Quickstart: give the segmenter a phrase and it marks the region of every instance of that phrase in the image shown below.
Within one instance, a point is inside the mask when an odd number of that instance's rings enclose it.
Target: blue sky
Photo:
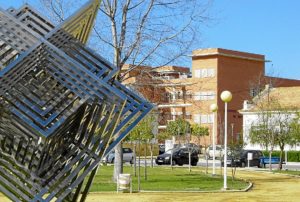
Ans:
[[[299,61],[300,57],[300,0],[215,0],[212,9],[212,14],[216,19],[212,25],[204,30],[203,35],[203,46],[208,47],[219,47],[261,54],[265,55],[267,60],[272,60],[266,64],[267,72],[275,76],[298,79],[300,79],[300,65]]]
[[[287,78],[300,79],[300,62],[297,60],[300,59],[300,0],[214,0],[211,10],[211,16],[215,19],[207,26],[203,27],[203,31],[201,37],[202,44],[198,48],[213,47],[217,47],[242,51],[261,54],[265,55],[267,60],[270,60],[271,62],[266,63],[266,70],[273,76],[278,76]],[[0,0],[0,7],[5,8],[12,6],[18,8],[22,3],[27,2],[38,7],[38,0]]]

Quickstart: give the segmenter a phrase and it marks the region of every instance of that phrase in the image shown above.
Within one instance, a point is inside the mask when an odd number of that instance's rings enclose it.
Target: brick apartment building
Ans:
[[[192,51],[192,68],[173,66],[166,66],[154,69],[147,67],[140,67],[126,75],[126,79],[124,83],[132,86],[141,93],[151,102],[157,104],[159,130],[164,130],[168,122],[180,117],[185,119],[192,123],[200,124],[209,127],[211,132],[213,121],[217,132],[217,143],[223,144],[224,124],[224,103],[220,100],[220,95],[223,90],[227,90],[231,91],[233,95],[233,99],[228,105],[228,141],[235,141],[241,137],[242,125],[242,117],[237,110],[242,109],[244,100],[248,100],[259,92],[267,84],[277,87],[300,86],[300,80],[295,80],[265,76],[265,59],[264,55],[254,54],[217,48],[211,48]],[[209,108],[212,103],[216,103],[219,107],[214,120]],[[201,144],[210,144],[212,139],[211,134]],[[122,71],[126,72],[126,68]]]

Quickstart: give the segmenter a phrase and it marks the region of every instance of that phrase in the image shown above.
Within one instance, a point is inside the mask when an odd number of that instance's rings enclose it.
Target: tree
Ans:
[[[293,145],[295,145],[300,142],[300,112],[298,112],[297,111],[296,116],[293,120],[290,125],[291,125],[291,135],[292,137],[291,141]]]
[[[280,150],[280,158],[279,169],[282,169],[283,155],[284,148],[287,144],[291,145],[295,144],[293,137],[292,128],[291,122],[292,122],[295,111],[294,107],[283,107],[275,96],[271,96],[268,94],[266,99],[262,99],[257,102],[256,105],[258,109],[258,118],[257,122],[252,125],[250,132],[250,143],[258,143],[262,145],[267,149],[269,149],[269,162],[271,162],[272,153],[275,146],[279,146]],[[269,164],[270,168],[270,172],[272,169],[272,164]]]
[[[191,127],[191,134],[197,138],[199,150],[200,148],[201,150],[200,146],[200,142],[202,137],[209,136],[209,129],[208,127],[204,127],[197,124],[192,124]]]
[[[154,121],[154,117],[150,115],[149,115],[143,119],[130,133],[127,137],[127,140],[136,141],[134,142],[138,141],[139,145],[139,177],[140,175],[140,157],[141,153],[140,146],[141,141],[145,143],[145,179],[147,179],[147,169],[146,162],[147,142],[153,138],[154,136],[152,128],[154,128],[152,126]],[[136,176],[136,145],[135,143],[134,150],[134,172]]]
[[[158,142],[163,142],[167,139],[171,138],[171,136],[168,132],[164,131],[163,131],[159,133],[158,132],[157,138]]]
[[[200,142],[202,137],[209,136],[209,131],[208,127],[204,127],[197,124],[192,124],[191,129],[191,133],[192,135],[197,137],[199,150],[199,152],[201,148],[200,146]],[[208,171],[208,158],[206,158],[206,174]]]
[[[278,110],[277,111],[277,116],[279,116],[278,122],[276,128],[277,130],[276,141],[280,149],[280,160],[279,167],[280,171],[282,169],[283,157],[284,149],[287,144],[291,145],[292,146],[296,144],[297,143],[293,141],[292,125],[293,115],[294,113],[290,110],[282,108]]]
[[[185,135],[188,132],[186,131],[190,131],[190,123],[187,121],[181,118],[179,118],[174,121],[170,121],[167,126],[166,130],[169,135],[172,136],[177,135],[180,144],[180,141],[181,137]]]
[[[239,139],[239,140],[235,142],[231,142],[228,146],[229,150],[228,155],[232,161],[232,167],[231,165],[232,171],[232,181],[234,181],[236,172],[236,163],[234,161],[235,159],[239,159],[242,151],[245,145],[246,144],[244,144],[242,139]]]
[[[270,161],[271,162],[272,153],[276,144],[276,139],[277,131],[275,127],[277,123],[277,117],[272,115],[274,114],[270,110],[270,106],[268,102],[268,109],[267,107],[265,108],[261,106],[258,116],[258,122],[259,124],[256,123],[252,125],[249,136],[250,138],[250,142],[254,144],[257,143],[265,146],[266,149],[269,149],[269,163]],[[269,165],[269,170],[272,171],[272,164],[270,163]]]
[[[98,49],[102,56],[113,62],[115,66],[122,70],[126,63],[130,65],[129,69],[115,77],[122,81],[125,77],[127,73],[142,65],[148,65],[156,67],[167,65],[186,58],[186,57],[198,44],[201,25],[209,20],[208,11],[210,0],[198,1],[200,0],[146,0],[103,0],[100,9],[94,29],[94,34],[90,41],[94,49]],[[46,11],[48,11],[49,15],[58,22],[63,21],[74,7],[69,5],[81,5],[80,0],[40,0]],[[114,179],[122,170],[122,165],[121,161],[122,155],[121,143],[115,147],[115,162]]]
[[[94,48],[101,50],[101,54],[108,59],[113,60],[115,65],[121,69],[126,64],[132,64],[126,73],[142,65],[158,67],[170,64],[188,57],[188,54],[197,47],[200,40],[200,35],[203,25],[210,21],[209,10],[211,6],[211,0],[179,0],[175,1],[171,0],[141,0],[103,0],[100,9],[94,29],[94,33],[90,41]],[[43,7],[50,17],[58,23],[66,19],[77,5],[82,5],[82,0],[40,0]]]

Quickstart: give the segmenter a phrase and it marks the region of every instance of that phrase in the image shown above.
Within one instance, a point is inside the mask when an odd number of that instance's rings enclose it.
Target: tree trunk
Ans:
[[[120,173],[121,175],[123,172],[123,156],[122,147],[122,143],[119,143],[115,148],[114,166],[114,170],[113,181],[116,182],[117,182],[117,179]]]
[[[145,155],[144,162],[144,179],[147,180],[147,142],[145,142],[145,146],[144,155]]]
[[[153,143],[151,142],[150,150],[152,151],[150,151],[151,155],[151,168],[153,168]]]
[[[271,161],[272,157],[272,150],[273,152],[272,148],[269,152],[269,169],[270,173],[272,170],[272,165]]]
[[[191,151],[189,151],[189,172],[191,172]],[[190,150],[190,149],[189,148],[189,150]]]
[[[134,143],[134,176],[136,177],[137,176],[136,169],[137,165],[136,164],[136,152],[137,154],[136,150],[137,152],[136,147],[136,140]]]
[[[138,159],[138,191],[139,193],[141,188],[140,183],[141,183],[140,178],[141,171],[140,168],[140,158],[141,150],[140,145],[141,143],[140,138],[138,144],[139,144],[138,147],[139,152]]]
[[[234,168],[232,165],[232,183],[235,179],[236,169],[236,165],[234,165]]]
[[[205,148],[206,160],[206,166],[205,173],[208,174],[208,163],[209,155],[207,151],[206,145],[205,144]]]
[[[282,169],[283,155],[284,145],[280,145],[280,159],[278,167],[279,170],[283,170]]]

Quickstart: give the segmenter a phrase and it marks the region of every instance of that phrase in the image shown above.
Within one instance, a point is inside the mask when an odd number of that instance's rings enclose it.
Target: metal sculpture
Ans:
[[[100,0],[91,0],[71,17],[56,27],[48,20],[27,4],[18,10],[11,8],[7,10],[0,9],[0,101],[2,108],[0,126],[0,191],[14,201],[85,201],[88,192],[99,166],[102,157],[113,149],[144,116],[152,110],[152,105],[125,87],[115,79],[118,69],[84,45],[87,41],[100,4]]]

